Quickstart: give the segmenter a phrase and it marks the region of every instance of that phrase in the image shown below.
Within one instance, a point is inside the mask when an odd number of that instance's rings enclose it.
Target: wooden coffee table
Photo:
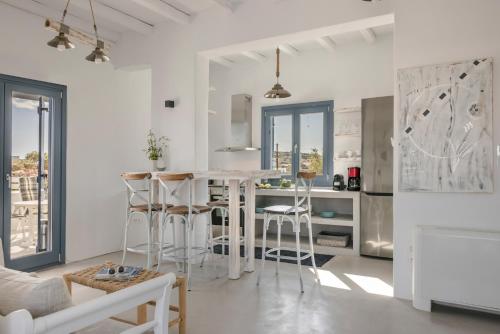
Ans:
[[[95,280],[95,274],[104,267],[115,267],[116,265],[107,261],[105,264],[94,266],[72,273],[64,274],[63,277],[70,293],[72,290],[72,283],[76,283],[88,287],[104,291],[107,293],[112,293],[163,275],[163,273],[152,271],[144,269],[138,277],[127,281],[113,281]],[[186,279],[178,276],[172,288],[179,288],[178,306],[170,305],[170,311],[178,312],[178,317],[169,321],[169,327],[179,325],[179,334],[185,334],[186,328]],[[147,322],[147,305],[155,305],[154,300],[146,304],[137,306],[137,322],[134,322],[114,317],[112,319],[136,326]]]

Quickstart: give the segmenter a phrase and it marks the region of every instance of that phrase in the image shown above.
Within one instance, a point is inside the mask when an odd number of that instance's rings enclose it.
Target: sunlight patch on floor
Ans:
[[[386,296],[393,297],[393,287],[388,284],[380,279],[376,277],[358,275],[350,274],[343,274],[347,277],[360,287],[362,289],[368,293]]]
[[[331,272],[327,270],[318,269],[318,273],[320,280],[321,285],[324,286],[330,287],[347,290],[351,290],[348,286],[335,275]],[[309,268],[309,269],[314,275],[314,270],[313,268]]]

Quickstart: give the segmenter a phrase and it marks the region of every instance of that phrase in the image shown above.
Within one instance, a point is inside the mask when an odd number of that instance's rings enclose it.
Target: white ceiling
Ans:
[[[157,25],[163,22],[170,21],[182,24],[188,24],[198,13],[215,7],[230,12],[235,10],[239,4],[247,0],[92,0],[98,28],[102,36],[109,41],[116,42],[123,32],[133,31],[143,34],[148,34]],[[60,20],[67,0],[0,0],[0,2],[39,16]],[[66,19],[66,23],[74,28],[92,34],[92,22],[88,0],[71,0]]]
[[[387,24],[376,26],[366,29],[358,30],[340,34],[325,36],[321,39],[312,39],[300,42],[286,43],[279,46],[283,55],[288,56],[299,56],[309,51],[320,50],[327,52],[334,52],[344,46],[349,44],[362,42],[372,44],[376,44],[378,38],[393,34],[394,24]],[[270,60],[275,61],[275,57],[276,47],[271,48],[267,47],[265,48],[256,48],[250,51],[235,53],[229,53],[221,57],[212,58],[211,61],[227,67],[231,67],[237,65],[244,65],[252,63],[264,62]],[[290,53],[289,49],[294,52]]]
[[[142,34],[148,34],[152,32],[155,26],[164,22],[173,22],[179,24],[189,24],[197,14],[210,9],[226,11],[230,13],[236,10],[243,2],[253,0],[92,0],[93,7],[100,36],[108,42],[118,42],[122,33],[132,31]],[[343,32],[342,34],[313,36],[308,40],[280,45],[282,53],[296,56],[305,51],[322,48],[331,53],[345,44],[364,40],[368,43],[376,43],[377,37],[392,33],[394,24],[380,23],[374,25],[362,26],[349,32]],[[0,2],[41,17],[60,20],[67,0],[0,0]],[[222,57],[210,58],[214,61],[226,66],[248,62],[261,62],[274,58],[275,46],[260,48],[256,45],[244,52],[240,51],[235,54],[227,53]],[[69,5],[65,23],[75,29],[93,35],[92,24],[92,19],[90,11],[89,0],[71,0]],[[287,1],[285,0],[267,0],[271,1]]]

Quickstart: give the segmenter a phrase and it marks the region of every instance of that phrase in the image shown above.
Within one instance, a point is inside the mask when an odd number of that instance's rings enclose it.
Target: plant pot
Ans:
[[[166,169],[166,164],[164,159],[162,158],[158,160],[157,161],[156,170],[161,171],[165,171]]]
[[[158,160],[150,160],[152,163],[152,170],[154,171],[158,171]]]

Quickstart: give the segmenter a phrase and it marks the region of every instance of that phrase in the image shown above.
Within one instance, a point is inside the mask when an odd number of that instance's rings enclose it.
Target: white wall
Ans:
[[[392,1],[388,0],[375,4],[367,4],[361,1],[343,0],[315,0],[313,7],[310,0],[291,0],[283,1],[253,0],[245,2],[233,13],[215,8],[196,16],[191,24],[185,25],[167,23],[156,26],[152,34],[145,36],[132,33],[125,35],[115,49],[115,65],[120,66],[150,64],[152,69],[152,99],[151,116],[152,126],[155,131],[170,138],[168,165],[169,170],[208,169],[208,59],[200,55],[201,51],[268,37],[347,22],[354,20],[391,13]],[[207,200],[208,191],[206,187],[198,186],[196,200],[201,203]],[[177,107],[172,110],[167,110],[162,106],[165,99],[175,99]],[[203,230],[197,234],[199,241],[205,235]]]
[[[495,62],[500,55],[500,45],[498,41],[500,2],[496,0],[424,0],[420,1],[406,0],[364,2],[348,0],[316,0],[313,7],[310,0],[293,0],[283,1],[249,0],[232,15],[213,11],[199,15],[192,24],[185,26],[167,24],[155,28],[155,32],[149,37],[130,35],[120,44],[118,64],[151,64],[153,73],[152,94],[152,116],[154,127],[172,138],[171,168],[192,168],[196,163],[196,136],[199,136],[199,149],[208,144],[205,111],[197,115],[195,101],[196,89],[202,83],[196,82],[195,68],[203,64],[196,55],[198,51],[335,24],[368,17],[394,12],[396,17],[394,48],[395,68],[453,61],[481,56],[494,56]],[[498,230],[498,206],[500,195],[497,190],[492,195],[462,194],[437,194],[395,193],[395,250],[394,273],[395,295],[399,297],[411,298],[410,238],[413,226],[420,223]],[[179,99],[179,107],[166,113],[160,105],[166,97]],[[498,143],[500,129],[498,111],[494,113],[495,143]],[[499,67],[495,65],[495,87],[498,87]],[[497,111],[500,92],[496,89],[494,107]],[[498,168],[495,172],[496,190],[500,184]]]
[[[115,63],[119,65],[152,64],[152,127],[171,138],[170,158],[170,168],[176,169],[197,168],[206,168],[208,164],[206,153],[208,139],[205,108],[202,114],[196,114],[197,107],[203,108],[201,100],[195,101],[196,88],[201,83],[196,80],[196,69],[205,64],[196,57],[198,52],[232,44],[309,29],[390,13],[392,1],[384,1],[375,5],[349,0],[315,0],[312,7],[310,1],[298,0],[279,1],[259,0],[245,1],[234,13],[228,13],[217,8],[200,14],[189,25],[167,24],[156,26],[153,34],[146,36],[131,34],[126,35],[116,49]],[[177,99],[177,107],[173,110],[168,111],[163,108],[164,99]],[[195,127],[196,121],[203,126]],[[198,153],[196,146],[199,142]]]
[[[486,57],[494,57],[494,97],[493,133],[495,146],[500,143],[500,91],[498,90],[500,74],[500,43],[498,42],[500,2],[496,0],[483,0],[479,1],[461,0],[417,1],[407,0],[397,0],[396,5],[395,61],[395,68],[401,68]],[[413,227],[419,224],[444,226],[462,228],[492,230],[500,231],[500,191],[500,168],[495,168],[495,190],[493,194],[437,194],[401,193],[396,191],[394,204],[395,214],[394,234],[395,244],[394,272],[395,296],[411,298],[411,274],[410,251]],[[396,107],[396,120],[398,120],[398,108]],[[397,176],[397,164],[395,164],[395,176]]]
[[[129,170],[140,170],[149,166],[141,150],[145,139],[145,134],[150,125],[150,95],[151,75],[149,70],[134,72],[115,70],[111,64],[96,65],[88,62],[83,58],[91,52],[90,48],[77,44],[77,49],[61,53],[45,45],[55,34],[42,28],[44,20],[0,3],[0,73],[66,85],[68,90],[67,127],[67,168],[66,239],[67,261],[73,261],[106,253],[119,249],[125,212],[125,199],[124,187],[119,177],[121,172]]]
[[[215,149],[226,146],[230,143],[231,96],[235,94],[250,94],[253,98],[253,121],[252,130],[253,146],[261,147],[261,108],[264,106],[330,100],[334,100],[335,109],[349,107],[361,106],[361,99],[371,97],[393,95],[393,45],[392,34],[380,35],[375,44],[367,44],[360,35],[359,40],[348,41],[338,45],[336,52],[328,52],[320,47],[303,51],[299,56],[290,56],[282,53],[280,82],[292,93],[292,97],[275,101],[264,98],[264,93],[270,89],[275,81],[275,58],[271,57],[264,63],[246,62],[229,68],[213,63],[210,67],[210,85],[217,90],[210,93],[209,107],[218,113],[209,117],[209,168],[246,169],[260,169],[260,152],[214,153]],[[336,138],[336,148],[341,150],[356,145],[360,147],[360,143],[348,143],[345,138]],[[351,164],[343,164],[341,168],[346,169]]]

